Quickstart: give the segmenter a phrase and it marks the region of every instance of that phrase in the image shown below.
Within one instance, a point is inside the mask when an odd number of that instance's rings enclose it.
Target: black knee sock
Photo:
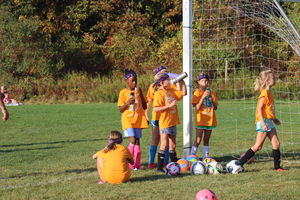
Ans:
[[[254,156],[255,152],[250,148],[245,154],[242,158],[240,158],[241,165],[244,165],[250,158]]]
[[[281,155],[280,150],[274,150],[273,148],[272,152],[274,161],[274,168],[277,169],[281,168],[280,165],[280,161]]]
[[[176,152],[174,150],[170,150],[169,153],[169,157],[170,155],[171,162],[177,162],[178,160]]]
[[[156,163],[158,163],[157,170],[162,171],[163,170],[163,166],[164,162],[165,152],[161,150],[158,152],[157,160],[158,158],[158,162]]]

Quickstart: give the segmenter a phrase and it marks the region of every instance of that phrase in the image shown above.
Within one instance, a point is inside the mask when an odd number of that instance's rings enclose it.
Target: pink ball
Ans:
[[[217,198],[214,192],[208,189],[202,189],[204,190],[200,190],[196,195],[196,196],[195,200],[217,200]]]

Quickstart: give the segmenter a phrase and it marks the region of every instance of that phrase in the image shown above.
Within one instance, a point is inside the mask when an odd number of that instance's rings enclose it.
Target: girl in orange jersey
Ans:
[[[215,93],[209,89],[209,76],[203,73],[199,75],[198,80],[199,88],[195,91],[193,96],[192,103],[195,108],[196,118],[195,116],[196,124],[196,138],[191,150],[191,155],[196,155],[198,147],[201,142],[203,136],[202,160],[209,157],[209,142],[212,131],[217,125],[216,114],[215,110],[217,110],[218,103],[217,98]],[[203,135],[204,132],[204,137]]]
[[[2,111],[2,120],[7,120],[9,118],[9,114],[5,106],[4,99],[5,99],[4,90],[6,88],[2,88],[1,86],[0,99],[0,107]]]
[[[155,167],[154,163],[155,157],[155,155],[157,151],[157,147],[159,143],[160,139],[159,126],[159,116],[157,113],[157,112],[152,111],[152,118],[151,122],[152,128],[152,141],[150,145],[149,152],[148,163],[148,167],[149,169],[153,169]],[[154,97],[154,89],[153,87],[154,83],[149,86],[147,94],[147,108],[146,113],[148,113],[150,109],[150,106],[153,101]],[[167,72],[167,71],[166,67],[162,66],[160,66],[153,71],[154,79],[157,80],[160,78],[157,75],[160,73]],[[164,164],[167,164],[169,159],[169,147],[167,146],[166,148],[164,160]]]
[[[250,148],[240,160],[241,164],[244,165],[250,158],[254,156],[254,154],[262,148],[266,137],[270,139],[272,146],[272,152],[274,160],[274,169],[278,171],[284,171],[280,165],[280,160],[281,154],[279,149],[280,147],[280,143],[277,134],[275,126],[273,122],[277,125],[280,125],[280,121],[276,118],[275,113],[275,105],[273,97],[271,92],[271,88],[275,85],[275,78],[273,73],[271,70],[267,70],[261,72],[259,76],[255,82],[255,91],[260,93],[258,100],[256,111],[256,129],[257,133],[255,145]]]
[[[113,184],[117,184],[128,181],[131,175],[131,172],[128,164],[133,164],[134,162],[132,156],[127,148],[121,145],[122,141],[122,134],[118,131],[111,131],[108,141],[109,144],[102,150],[93,155],[93,159],[97,159],[97,168],[100,179],[97,183],[100,184],[107,182]]]
[[[178,114],[177,103],[186,93],[186,87],[184,81],[180,81],[177,85],[177,89],[171,88],[170,76],[166,73],[159,74],[159,78],[154,85],[155,89],[157,90],[154,94],[153,108],[155,113],[156,111],[159,116],[160,142],[161,142],[160,149],[158,153],[158,162],[157,171],[164,171],[163,166],[166,147],[169,146],[169,152],[170,158],[172,162],[178,161],[175,149],[176,149],[176,125],[180,123]]]
[[[125,70],[125,80],[127,84],[127,88],[122,89],[119,94],[118,104],[119,110],[122,114],[121,120],[122,122],[122,128],[124,131],[124,136],[130,137],[130,142],[128,148],[134,159],[134,164],[129,166],[135,170],[142,168],[140,164],[141,160],[140,138],[142,137],[142,129],[148,127],[148,125],[144,110],[147,108],[146,101],[142,92],[140,88],[137,88],[137,76],[135,72],[131,70]]]

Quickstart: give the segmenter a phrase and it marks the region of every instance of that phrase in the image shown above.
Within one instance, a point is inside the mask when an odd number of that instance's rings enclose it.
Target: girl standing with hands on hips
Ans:
[[[198,76],[198,82],[199,88],[194,92],[193,96],[192,103],[195,108],[196,132],[196,138],[191,150],[191,155],[196,155],[198,147],[201,141],[203,137],[202,159],[209,157],[209,142],[212,131],[217,125],[216,112],[218,104],[217,98],[215,93],[209,89],[209,76],[203,73]]]
[[[280,125],[280,121],[276,118],[275,113],[275,104],[271,89],[275,84],[275,79],[274,74],[271,70],[267,70],[261,72],[259,76],[255,82],[255,91],[260,93],[258,100],[256,111],[256,129],[257,133],[256,140],[255,144],[246,152],[244,156],[239,159],[243,166],[250,158],[254,156],[254,154],[262,148],[267,136],[271,142],[272,146],[272,152],[274,160],[274,169],[278,171],[285,171],[280,165],[280,160],[281,154],[279,148],[280,148],[280,144],[275,125]]]
[[[158,153],[158,163],[157,170],[164,172],[163,167],[166,148],[169,145],[169,155],[172,163],[177,161],[176,148],[176,135],[177,131],[175,126],[180,123],[178,114],[177,103],[181,98],[187,94],[185,82],[180,80],[177,84],[177,89],[171,88],[171,81],[169,75],[166,73],[161,73],[157,75],[159,79],[155,82],[154,87],[156,92],[154,93],[153,108],[155,113],[156,111],[159,116],[160,142],[161,142],[160,149]]]
[[[147,106],[145,98],[140,88],[137,88],[137,77],[136,73],[132,70],[125,70],[125,81],[127,84],[127,88],[122,89],[119,94],[118,104],[119,110],[122,114],[121,120],[122,122],[122,128],[124,131],[124,137],[130,137],[130,142],[128,148],[134,159],[134,165],[129,164],[130,168],[136,170],[141,168],[141,158],[140,139],[142,136],[142,129],[148,128],[148,125],[144,110],[146,110]]]

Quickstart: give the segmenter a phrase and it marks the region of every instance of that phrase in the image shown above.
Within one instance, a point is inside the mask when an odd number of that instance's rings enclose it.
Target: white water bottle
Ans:
[[[189,75],[185,72],[183,72],[183,73],[179,75],[175,78],[171,80],[171,84],[174,84],[182,80],[188,76]]]
[[[130,103],[129,110],[132,112],[134,112],[135,108],[134,110],[134,103],[132,103],[131,105]],[[130,98],[134,98],[134,92],[131,92],[130,94]]]

